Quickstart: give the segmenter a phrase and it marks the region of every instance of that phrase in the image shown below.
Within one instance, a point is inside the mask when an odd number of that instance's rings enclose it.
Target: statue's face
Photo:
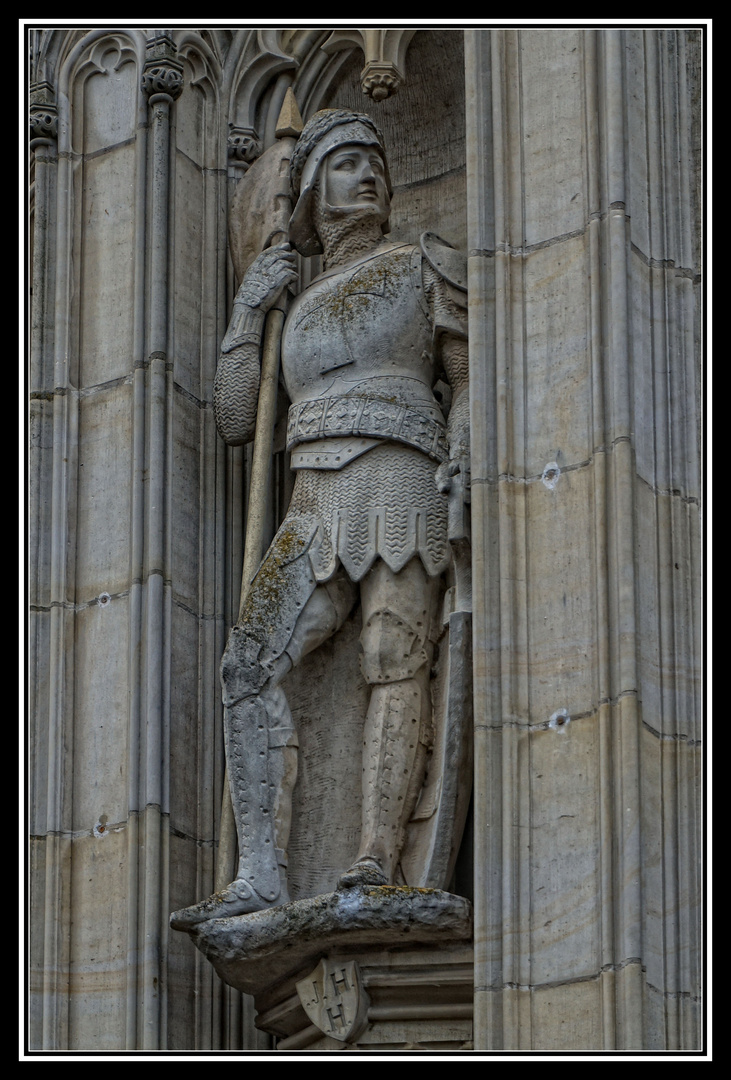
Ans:
[[[391,207],[386,184],[384,162],[376,147],[349,143],[333,151],[322,164],[325,201],[331,207],[340,210],[373,207],[375,215],[386,221]]]

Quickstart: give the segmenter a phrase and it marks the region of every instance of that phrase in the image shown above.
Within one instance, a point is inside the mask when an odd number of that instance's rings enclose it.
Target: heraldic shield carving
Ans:
[[[308,977],[296,983],[297,993],[304,1009],[311,1021],[327,1036],[346,1043],[356,1040],[367,1025],[369,998],[363,986],[358,964],[352,960],[333,960],[324,957]]]

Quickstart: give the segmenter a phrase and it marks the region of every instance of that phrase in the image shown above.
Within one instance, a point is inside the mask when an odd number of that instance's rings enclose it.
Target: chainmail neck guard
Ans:
[[[326,270],[367,253],[385,242],[380,217],[374,214],[375,208],[368,206],[353,211],[344,216],[339,216],[323,205],[318,184],[313,198],[313,220],[323,248],[323,265]]]

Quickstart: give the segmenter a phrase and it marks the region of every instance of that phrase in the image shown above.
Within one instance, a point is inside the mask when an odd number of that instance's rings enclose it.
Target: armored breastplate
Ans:
[[[321,275],[295,302],[287,320],[282,343],[282,369],[287,390],[293,404],[320,398],[343,396],[353,392],[366,393],[407,404],[435,404],[431,391],[435,375],[432,354],[432,332],[423,293],[420,250],[403,244],[366,257],[343,269]]]
[[[384,439],[407,443],[441,462],[448,454],[443,416],[432,392],[436,369],[432,353],[432,331],[421,276],[421,252],[410,245],[393,246],[320,277],[296,300],[286,323],[282,347],[283,376],[292,404],[289,414],[288,439],[293,468],[340,468]]]

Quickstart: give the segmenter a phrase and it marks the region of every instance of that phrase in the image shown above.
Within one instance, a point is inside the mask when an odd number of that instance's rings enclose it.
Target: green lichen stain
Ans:
[[[329,324],[334,320],[349,323],[362,319],[367,316],[374,302],[398,297],[402,294],[404,280],[409,277],[411,252],[399,252],[390,259],[386,267],[378,257],[358,270],[346,281],[339,280],[331,287],[317,294],[314,307],[305,314],[309,325],[302,329],[310,330],[315,329],[318,322]]]
[[[283,596],[290,585],[284,568],[305,550],[306,542],[293,528],[284,526],[278,534],[275,547],[271,549],[262,563],[255,578],[244,608],[243,619],[255,636],[271,634],[277,623],[277,616],[280,610]]]
[[[371,889],[376,890],[382,893],[397,894],[402,897],[413,895],[413,896],[433,894],[440,891],[432,888],[407,886],[383,885],[385,886],[371,886],[367,887],[370,892]]]

